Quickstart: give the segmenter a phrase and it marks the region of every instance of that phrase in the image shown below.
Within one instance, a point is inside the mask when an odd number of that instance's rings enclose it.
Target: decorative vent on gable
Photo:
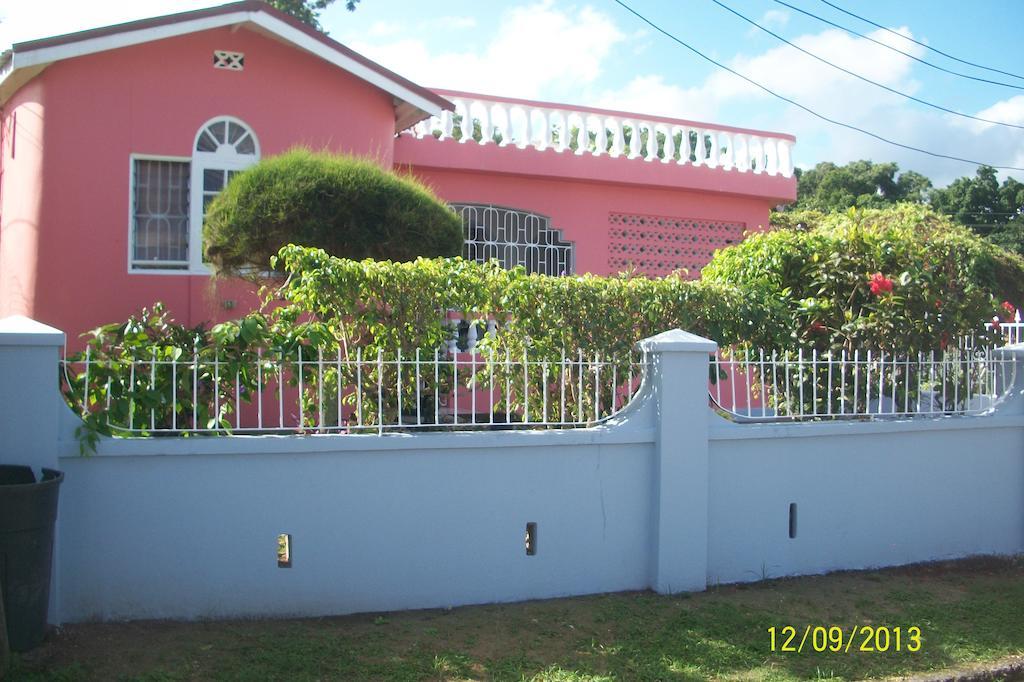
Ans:
[[[215,50],[213,54],[213,64],[214,68],[233,70],[239,71],[244,69],[244,53],[219,50]]]

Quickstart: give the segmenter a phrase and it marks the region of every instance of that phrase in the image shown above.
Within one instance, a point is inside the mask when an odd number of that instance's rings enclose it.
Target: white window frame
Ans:
[[[190,184],[190,194],[189,271],[194,274],[209,273],[211,269],[202,260],[203,194],[203,185],[204,171],[210,169],[242,171],[257,163],[261,157],[261,149],[258,138],[251,126],[237,117],[222,114],[205,121],[198,129],[193,139],[191,148],[192,152]],[[221,121],[236,124],[244,128],[253,139],[255,154],[243,155],[236,152],[228,145],[221,145],[216,152],[203,152],[197,150],[199,139],[205,130],[213,124]],[[198,248],[191,248],[194,243]]]
[[[129,231],[127,261],[129,274],[164,275],[209,275],[212,269],[202,260],[203,195],[203,172],[208,169],[241,171],[255,164],[261,157],[261,149],[258,137],[251,126],[237,117],[221,114],[206,121],[197,129],[190,148],[193,155],[188,157],[131,153],[129,157]],[[188,254],[187,267],[147,268],[137,267],[134,263],[135,225],[135,160],[186,162],[190,164]],[[196,149],[200,136],[211,125],[221,121],[234,123],[246,129],[253,140],[255,153],[251,155],[238,154],[228,145],[221,145],[216,152],[201,152]]]
[[[136,186],[135,167],[135,161],[158,161],[191,163],[191,157],[130,153],[129,158],[129,186],[128,223],[129,227],[127,257],[128,272],[132,274],[163,275],[176,275],[189,274],[189,268],[158,267],[146,268],[135,266],[134,259],[136,232],[135,217]],[[190,214],[191,212],[191,186],[190,188]],[[154,261],[154,265],[160,265],[161,261]],[[191,230],[191,216],[190,218],[190,232]]]

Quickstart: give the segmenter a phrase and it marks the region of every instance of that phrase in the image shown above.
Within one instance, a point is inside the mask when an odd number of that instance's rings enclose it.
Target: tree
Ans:
[[[320,12],[336,0],[263,0],[273,7],[293,16],[319,30],[323,30],[318,20]],[[354,11],[360,0],[346,0],[346,8],[350,11]]]
[[[268,157],[234,177],[209,206],[204,225],[204,246],[207,259],[218,274],[260,276],[283,246],[290,244],[320,248],[335,256],[356,259],[410,261],[419,256],[453,256],[461,254],[463,239],[462,221],[459,216],[417,180],[382,169],[373,162],[342,155],[296,149],[274,157]]]
[[[970,227],[976,232],[999,242],[1021,244],[1021,232],[1024,228],[1024,184],[1012,178],[1008,178],[1000,185],[997,178],[997,170],[988,166],[980,166],[973,178],[963,177],[956,180],[946,188],[934,190],[931,196],[931,205],[937,210],[954,218],[957,222]]]
[[[960,177],[945,188],[934,188],[928,178],[913,171],[899,172],[897,164],[856,161],[843,166],[823,161],[810,170],[797,170],[798,198],[796,203],[787,208],[786,212],[806,210],[824,212],[845,211],[849,208],[879,208],[899,203],[925,204],[1004,248],[1024,255],[1024,183],[1008,177],[1000,186],[996,170],[987,166],[979,166],[974,177]],[[777,213],[773,223],[798,225],[801,218],[788,219]]]
[[[824,211],[844,211],[850,207],[867,208],[879,208],[901,202],[923,203],[932,185],[929,179],[918,173],[911,171],[900,173],[897,163],[877,163],[861,160],[842,166],[829,162],[818,163],[813,169],[798,172],[798,198],[794,208]]]

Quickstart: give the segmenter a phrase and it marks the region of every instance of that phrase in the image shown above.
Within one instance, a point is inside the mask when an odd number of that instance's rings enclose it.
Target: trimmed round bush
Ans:
[[[460,254],[463,240],[461,219],[426,186],[412,178],[399,176],[363,159],[296,148],[278,156],[267,158],[236,176],[212,202],[207,213],[204,229],[204,253],[218,274],[243,275],[266,271],[272,259],[284,245],[292,244],[320,248],[335,256],[356,259],[407,261],[420,257],[451,256]]]
[[[927,208],[906,204],[884,209],[854,210],[826,215],[809,211],[787,217],[787,224],[770,232],[751,235],[741,244],[719,251],[701,273],[704,280],[738,287],[760,298],[782,300],[792,320],[791,345],[834,351],[871,348],[902,353],[941,350],[963,335],[984,335],[984,323],[1005,312],[1002,301],[1018,305],[1024,295],[1024,261]]]

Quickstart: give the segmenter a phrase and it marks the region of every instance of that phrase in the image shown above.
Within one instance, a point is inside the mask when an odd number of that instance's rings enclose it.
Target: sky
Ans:
[[[321,14],[321,23],[333,38],[424,86],[609,108],[788,133],[798,137],[793,160],[803,168],[825,160],[840,163],[861,159],[898,162],[900,169],[921,172],[940,186],[975,171],[975,164],[942,159],[895,146],[821,120],[708,63],[643,22],[613,0],[568,1],[564,0],[447,0],[441,4],[399,0],[362,0],[353,13],[339,0]],[[962,64],[842,13],[820,0],[785,0],[789,4],[909,53],[902,55],[797,12],[775,0],[719,0],[808,51],[888,87],[962,113],[1024,127],[1024,61],[1019,50],[1019,27],[1024,24],[1024,0],[976,0],[967,7],[959,0],[829,0],[836,5],[953,56],[1023,77],[1016,78]],[[859,80],[803,54],[740,19],[711,0],[621,0],[663,30],[775,92],[825,116],[910,146],[999,166],[1024,167],[1024,129],[979,122],[938,111]],[[0,0],[0,45],[217,4],[208,0],[104,0],[100,2]],[[959,72],[1013,86],[979,82],[933,69],[913,57]],[[1024,171],[1000,171],[1000,176],[1024,180]]]

